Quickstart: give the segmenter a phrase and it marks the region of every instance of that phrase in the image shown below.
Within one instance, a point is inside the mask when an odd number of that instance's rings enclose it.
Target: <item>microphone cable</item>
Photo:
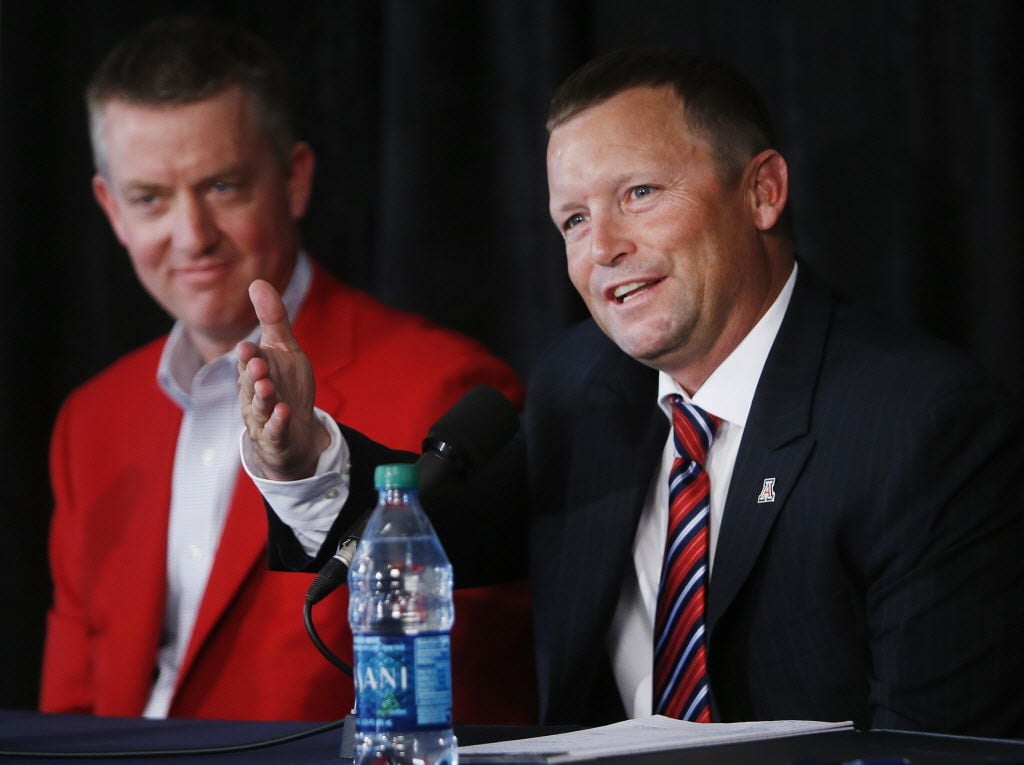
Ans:
[[[358,543],[358,537],[350,534],[340,544],[337,552],[321,569],[307,590],[303,607],[303,618],[306,631],[311,641],[320,653],[333,665],[350,677],[353,677],[353,669],[329,649],[319,636],[312,618],[313,606],[339,587],[344,582]],[[369,514],[368,513],[358,522],[359,534],[365,526],[365,521]]]
[[[86,751],[80,752],[58,751],[24,751],[0,750],[0,758],[16,758],[50,760],[63,759],[117,759],[159,757],[197,756],[240,753],[287,744],[344,727],[347,717],[306,730],[274,738],[239,744],[187,749],[116,751]]]

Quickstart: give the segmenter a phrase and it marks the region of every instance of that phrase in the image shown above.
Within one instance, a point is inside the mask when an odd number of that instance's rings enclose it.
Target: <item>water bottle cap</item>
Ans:
[[[415,464],[385,464],[376,467],[374,475],[376,489],[414,489],[418,487],[418,471]]]

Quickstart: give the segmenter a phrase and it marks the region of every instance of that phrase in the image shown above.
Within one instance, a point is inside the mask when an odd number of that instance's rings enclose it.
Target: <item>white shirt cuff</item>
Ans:
[[[349,449],[335,421],[321,409],[314,409],[314,414],[330,434],[330,443],[319,458],[315,474],[310,477],[293,481],[279,481],[266,478],[253,464],[251,439],[244,428],[240,436],[240,453],[243,468],[280,520],[290,527],[306,553],[312,557],[316,555],[325,540],[333,522],[341,511],[349,495],[350,455]]]

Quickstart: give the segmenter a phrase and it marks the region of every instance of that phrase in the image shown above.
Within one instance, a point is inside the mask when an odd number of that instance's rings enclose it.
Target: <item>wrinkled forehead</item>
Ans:
[[[113,144],[130,139],[144,142],[158,139],[168,132],[207,135],[209,141],[238,140],[243,136],[251,140],[259,140],[263,133],[269,135],[261,118],[259,106],[248,92],[238,86],[233,85],[206,96],[191,100],[149,101],[114,95],[92,105],[90,109],[90,131],[97,160],[107,163]]]
[[[660,165],[671,166],[693,161],[695,154],[703,154],[710,150],[708,144],[703,138],[692,135],[684,119],[682,103],[671,88],[643,88],[630,89],[579,112],[552,130],[548,140],[547,161],[549,189],[552,193],[568,180],[601,177],[608,180]]]
[[[201,101],[181,104],[142,104],[113,100],[105,106],[100,145],[103,151],[103,174],[118,183],[131,182],[169,183],[171,179],[195,180],[233,168],[261,165],[274,159],[273,145],[241,95],[224,94]]]

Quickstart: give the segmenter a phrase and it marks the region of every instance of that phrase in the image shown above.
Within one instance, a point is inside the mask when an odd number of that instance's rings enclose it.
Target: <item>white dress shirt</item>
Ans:
[[[628,718],[652,715],[653,634],[658,592],[668,523],[668,477],[675,454],[671,425],[660,464],[652,479],[633,543],[634,567],[625,580],[607,642],[616,681]],[[790,276],[773,304],[730,355],[718,366],[691,399],[666,373],[659,373],[658,404],[671,424],[670,395],[677,394],[722,420],[707,456],[705,468],[710,478],[709,576],[713,575],[714,554],[733,468],[758,381],[791,297],[797,269],[795,264]]]
[[[180,321],[175,324],[165,345],[156,373],[159,386],[183,411],[173,466],[167,549],[167,584],[163,631],[157,661],[157,677],[143,713],[146,717],[167,717],[181,664],[187,648],[233,494],[239,466],[237,434],[242,425],[237,388],[237,355],[232,351],[204,365]],[[306,255],[300,255],[290,283],[282,296],[289,315],[293,319],[312,281],[312,271]],[[260,332],[258,327],[246,339],[258,343]]]

